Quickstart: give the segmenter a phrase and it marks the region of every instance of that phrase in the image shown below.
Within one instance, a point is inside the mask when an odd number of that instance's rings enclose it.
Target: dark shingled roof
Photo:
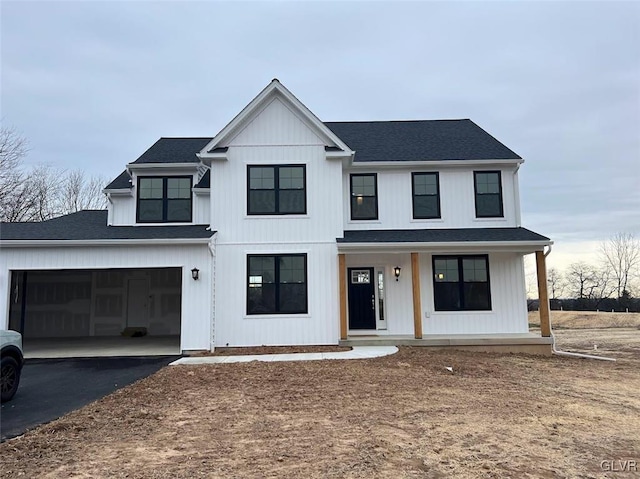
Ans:
[[[393,121],[367,122],[327,122],[323,123],[352,149],[356,151],[354,162],[408,161],[443,160],[519,159],[519,156],[469,119],[455,120]]]
[[[131,177],[127,171],[125,170],[116,178],[108,185],[107,185],[105,189],[127,189],[132,187]]]
[[[200,180],[194,187],[195,188],[210,188],[210,170],[207,170],[203,176]]]
[[[450,229],[419,229],[397,230],[366,230],[344,231],[344,238],[337,238],[337,243],[409,243],[413,242],[418,243],[477,242],[527,242],[550,241],[550,239],[522,227],[515,227],[511,228],[472,228]]]
[[[352,149],[356,151],[354,162],[399,161],[509,159],[521,159],[518,155],[469,119],[456,120],[383,121],[363,122],[327,122],[323,123]],[[137,159],[132,163],[199,163],[196,153],[203,149],[213,138],[207,137],[199,138],[161,138]],[[129,175],[124,172],[106,187],[108,189],[129,188]],[[326,151],[339,151],[338,147],[325,147]],[[223,152],[228,150],[224,148],[214,148],[212,152]]]
[[[196,157],[196,153],[200,152],[213,138],[161,138],[136,160],[132,163],[197,163],[201,161]]]
[[[0,223],[0,240],[90,240],[113,239],[175,239],[208,238],[215,232],[206,230],[208,225],[162,226],[107,226],[107,210],[84,210],[79,212],[41,222],[25,223]]]

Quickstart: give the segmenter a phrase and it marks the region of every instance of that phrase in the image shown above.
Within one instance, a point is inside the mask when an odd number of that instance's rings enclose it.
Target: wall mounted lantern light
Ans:
[[[401,267],[397,266],[395,267],[394,268],[394,274],[397,282],[399,279],[401,271]]]
[[[198,280],[199,278],[199,269],[194,267],[191,271],[193,280]]]

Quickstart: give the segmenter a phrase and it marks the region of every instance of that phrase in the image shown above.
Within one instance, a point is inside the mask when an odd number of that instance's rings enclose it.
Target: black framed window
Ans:
[[[476,217],[480,218],[493,217],[503,217],[503,204],[501,178],[501,171],[475,171],[474,176],[475,203]]]
[[[351,174],[350,179],[351,207],[351,220],[367,220],[378,219],[377,188],[377,174]]]
[[[138,177],[137,223],[150,222],[154,223],[171,222],[192,222],[192,176],[182,177]]]
[[[248,170],[248,190],[247,213],[251,215],[267,215],[306,214],[306,165],[273,165],[263,166],[249,165]]]
[[[434,306],[436,311],[474,311],[491,310],[491,300],[489,274],[488,255],[478,256],[433,256],[434,286]]]
[[[268,314],[300,314],[307,313],[307,254],[284,254],[280,255],[247,255],[247,315]]]
[[[435,173],[412,173],[413,216],[414,219],[432,219],[441,217],[440,206],[439,175],[436,171]]]

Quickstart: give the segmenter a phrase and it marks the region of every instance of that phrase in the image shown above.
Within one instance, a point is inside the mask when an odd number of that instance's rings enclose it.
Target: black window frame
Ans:
[[[280,315],[284,316],[308,314],[308,261],[307,253],[283,253],[279,254],[246,254],[246,316],[273,315]],[[302,257],[304,260],[304,310],[296,311],[280,311],[279,305],[280,281],[280,275],[279,260],[283,257]],[[249,308],[250,296],[250,278],[251,274],[250,267],[250,259],[259,257],[262,258],[274,258],[274,283],[275,293],[274,311],[250,312]]]
[[[306,171],[306,164],[268,164],[264,165],[260,164],[247,165],[246,180],[247,178],[246,206],[247,216],[271,216],[275,215],[279,216],[292,215],[307,215],[307,194]],[[302,168],[303,172],[303,180],[304,208],[302,212],[279,212],[279,194],[280,190],[279,185],[280,177],[279,172],[280,168]],[[274,187],[273,189],[275,197],[274,207],[275,211],[273,212],[250,212],[251,204],[250,200],[251,188],[251,179],[250,172],[252,168],[274,168]],[[261,190],[253,190],[256,191],[263,191]]]
[[[351,173],[350,176],[350,219],[353,221],[364,221],[377,220],[379,219],[378,200],[377,173]],[[374,216],[368,217],[360,217],[354,218],[353,214],[354,212],[353,203],[356,198],[354,197],[353,192],[353,177],[368,177],[373,175],[374,181],[374,187],[375,195],[374,193],[375,203],[375,211]]]
[[[136,223],[193,223],[193,176],[189,175],[179,175],[177,176],[138,176],[137,179],[136,204]],[[162,210],[162,220],[148,220],[140,219],[140,205],[141,181],[147,179],[163,179]],[[189,188],[190,192],[190,211],[189,220],[167,220],[168,202],[172,200],[167,194],[169,179],[188,179],[190,184]],[[173,198],[176,199],[184,200],[187,198]]]
[[[504,218],[504,211],[503,194],[501,170],[479,170],[474,172],[474,196],[475,210],[476,218]],[[500,209],[500,213],[498,215],[490,214],[479,214],[478,209],[478,196],[487,195],[496,195],[496,193],[478,193],[477,182],[477,178],[478,174],[497,174],[498,176],[499,191],[497,194],[499,198]]]
[[[434,304],[434,311],[439,312],[474,311],[492,311],[492,301],[489,258],[488,254],[474,255],[432,255],[432,273]],[[463,259],[482,259],[485,261],[487,278],[486,282],[487,286],[488,303],[488,307],[480,309],[476,308],[467,308],[465,304],[464,286],[465,282],[464,280],[463,263]],[[448,259],[455,259],[458,263],[458,291],[460,299],[460,308],[438,308],[436,286],[436,268],[435,264],[436,260],[446,260]]]
[[[412,196],[412,214],[413,219],[441,219],[441,200],[440,193],[439,176],[439,172],[412,172],[411,176]],[[430,216],[416,215],[416,211],[415,202],[416,196],[436,196],[437,200],[437,216]],[[437,191],[436,195],[416,195],[415,190],[415,176],[425,176],[430,175],[435,176],[436,180],[436,187]]]

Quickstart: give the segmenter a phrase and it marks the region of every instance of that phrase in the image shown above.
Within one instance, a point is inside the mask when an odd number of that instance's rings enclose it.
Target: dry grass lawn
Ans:
[[[0,445],[0,469],[2,477],[190,478],[195,477],[395,478],[414,477],[500,478],[637,477],[638,473],[602,473],[601,460],[640,460],[640,330],[628,328],[627,339],[610,345],[626,345],[617,362],[429,350],[425,348],[402,348],[396,355],[370,360],[235,364],[167,367],[156,374],[58,420]],[[568,329],[558,333],[558,342],[573,350],[593,348],[587,336],[572,340]]]

